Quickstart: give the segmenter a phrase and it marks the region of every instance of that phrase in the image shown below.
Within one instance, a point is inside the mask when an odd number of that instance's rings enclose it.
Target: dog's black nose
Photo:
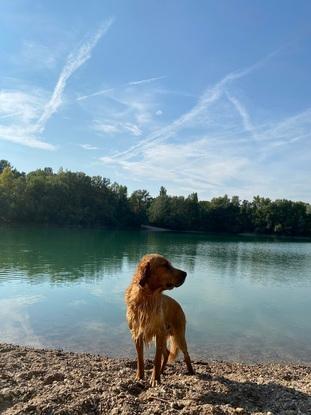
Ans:
[[[184,271],[182,271],[182,277],[185,279],[187,275],[188,274]]]

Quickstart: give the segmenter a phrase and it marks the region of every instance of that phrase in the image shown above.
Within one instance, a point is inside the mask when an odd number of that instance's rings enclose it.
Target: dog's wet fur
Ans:
[[[164,257],[158,254],[148,254],[143,257],[139,263],[130,285],[126,290],[125,299],[127,310],[126,316],[136,349],[137,355],[137,370],[136,379],[144,379],[144,344],[149,344],[154,338],[156,342],[156,348],[153,371],[150,385],[155,386],[160,383],[160,375],[164,370],[167,362],[173,362],[175,359],[179,350],[183,352],[185,361],[189,374],[194,373],[188,352],[185,336],[186,321],[184,313],[179,303],[172,298],[162,293],[165,290],[170,290],[174,288],[179,287],[184,283],[187,273],[179,269],[173,267],[169,261]],[[168,350],[167,344],[168,340],[170,345]]]

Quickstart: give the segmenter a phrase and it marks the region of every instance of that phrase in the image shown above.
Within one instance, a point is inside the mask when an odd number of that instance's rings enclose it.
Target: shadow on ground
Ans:
[[[235,408],[240,408],[240,412],[249,413],[265,412],[265,413],[293,415],[300,414],[311,414],[311,395],[306,393],[301,392],[291,387],[287,387],[274,382],[262,384],[248,381],[242,382],[231,380],[223,376],[212,376],[209,374],[198,374],[199,378],[206,383],[204,390],[206,390],[198,399],[202,404],[223,405],[229,405]],[[227,413],[219,410],[218,414]]]

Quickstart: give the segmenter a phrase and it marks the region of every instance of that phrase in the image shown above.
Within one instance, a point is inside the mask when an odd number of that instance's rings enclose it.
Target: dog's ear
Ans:
[[[143,287],[146,283],[150,275],[150,262],[146,262],[140,266],[140,270],[139,281],[138,281],[140,286]]]

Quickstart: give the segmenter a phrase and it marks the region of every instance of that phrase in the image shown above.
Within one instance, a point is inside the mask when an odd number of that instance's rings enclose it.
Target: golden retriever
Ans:
[[[194,373],[188,352],[185,337],[186,320],[185,315],[179,303],[169,296],[162,294],[163,290],[169,290],[181,286],[184,282],[187,274],[184,271],[174,268],[168,260],[159,254],[148,254],[143,257],[139,263],[130,285],[126,290],[125,299],[127,307],[127,311],[126,315],[128,323],[136,349],[137,355],[137,372],[136,379],[143,379],[144,375],[144,354],[143,350],[144,344],[149,344],[155,337],[156,344],[156,348],[153,371],[150,385],[155,386],[160,383],[160,375],[163,371],[168,361],[173,362],[180,348],[183,353],[185,362],[190,375]],[[167,347],[167,340],[170,339],[170,351]]]

